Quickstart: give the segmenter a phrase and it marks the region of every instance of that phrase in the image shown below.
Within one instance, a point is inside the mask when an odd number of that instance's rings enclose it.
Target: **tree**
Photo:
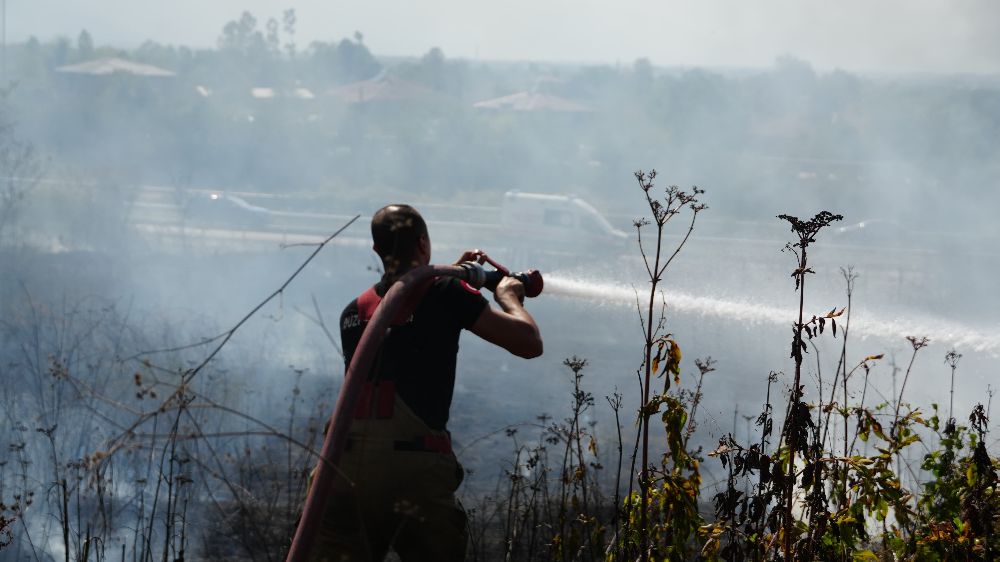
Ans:
[[[810,63],[790,55],[784,55],[778,57],[775,62],[775,76],[783,88],[797,88],[808,91],[815,85],[817,78],[816,74]]]
[[[289,58],[295,58],[297,48],[294,40],[295,32],[295,28],[297,21],[296,14],[294,8],[284,10],[282,18],[282,30],[288,39],[284,46]]]
[[[51,49],[49,57],[50,59],[48,66],[53,67],[61,66],[69,63],[71,47],[70,42],[66,37],[60,37],[55,42],[55,43]]]
[[[0,245],[6,243],[7,231],[12,230],[16,224],[20,210],[29,191],[37,184],[41,169],[40,161],[32,145],[15,137],[13,128],[0,111],[0,170],[4,170],[4,177],[0,178]]]
[[[345,38],[338,43],[314,42],[310,45],[310,61],[316,70],[315,74],[335,83],[350,82],[372,78],[380,72],[382,68],[380,64],[361,41],[362,37],[360,33],[355,33],[355,42]]]
[[[229,21],[223,28],[222,33],[218,41],[219,53],[227,67],[225,71],[228,75],[225,79],[227,86],[239,89],[251,85],[275,85],[286,79],[283,72],[284,67],[281,57],[281,47],[278,21],[272,17],[267,20],[263,30],[258,28],[258,20],[249,12],[244,11],[238,20]]]
[[[420,73],[423,81],[434,89],[441,90],[445,89],[445,56],[442,50],[437,47],[433,47],[427,53],[422,56],[420,63]]]
[[[266,53],[268,49],[267,42],[262,32],[257,29],[257,20],[249,11],[244,11],[239,19],[228,22],[223,29],[222,35],[218,41],[219,50],[232,52],[248,57],[260,56]]]
[[[653,66],[648,58],[639,58],[634,61],[632,71],[635,82],[638,87],[649,87],[653,81]]]
[[[337,45],[337,56],[342,72],[347,79],[354,80],[360,80],[370,78],[375,75],[381,70],[381,66],[367,48],[360,40],[352,41],[345,39]],[[360,39],[360,33],[355,35]]]
[[[77,40],[77,55],[80,60],[86,60],[92,58],[94,51],[94,45],[93,40],[89,32],[84,28],[80,33]]]
[[[276,19],[272,18],[269,18],[266,23],[266,39],[268,50],[271,52],[279,52],[280,46],[279,25]]]

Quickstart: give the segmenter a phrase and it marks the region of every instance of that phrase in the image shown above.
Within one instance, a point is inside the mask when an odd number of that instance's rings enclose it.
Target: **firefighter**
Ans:
[[[465,513],[454,494],[465,475],[452,450],[447,424],[453,394],[459,337],[464,329],[525,359],[541,356],[543,344],[537,324],[523,306],[524,285],[513,277],[505,277],[494,290],[494,298],[501,309],[493,308],[478,290],[453,277],[434,278],[417,291],[405,314],[394,320],[359,399],[334,486],[311,557],[318,561],[380,562],[391,547],[403,561],[461,561],[465,557],[467,534]],[[361,336],[377,305],[395,280],[414,267],[431,263],[431,243],[425,222],[415,209],[407,205],[389,205],[379,210],[372,219],[373,250],[381,257],[385,272],[381,280],[344,308],[340,323],[345,362],[348,366]],[[463,253],[458,262],[476,260],[482,253],[473,250]]]

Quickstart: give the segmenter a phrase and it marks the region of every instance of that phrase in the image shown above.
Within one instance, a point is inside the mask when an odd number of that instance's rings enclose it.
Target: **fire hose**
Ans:
[[[433,277],[457,277],[477,289],[483,287],[493,290],[504,276],[515,277],[525,285],[525,296],[534,297],[541,293],[543,286],[542,275],[536,270],[520,273],[513,273],[483,254],[480,258],[497,269],[489,272],[476,262],[467,262],[456,265],[431,265],[421,266],[407,272],[389,288],[364,330],[348,368],[333,412],[330,418],[322,449],[288,555],[285,562],[304,562],[308,559],[332,491],[339,461],[345,446],[354,411],[364,383],[372,368],[378,351],[392,321],[416,289]]]

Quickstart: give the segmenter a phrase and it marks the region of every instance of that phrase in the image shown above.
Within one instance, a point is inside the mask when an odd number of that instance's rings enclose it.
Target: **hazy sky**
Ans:
[[[688,0],[509,0],[486,2],[479,0],[154,0],[7,0],[7,39],[18,42],[33,34],[43,40],[59,35],[75,38],[83,27],[90,31],[98,44],[134,46],[146,40],[195,46],[213,46],[223,25],[247,9],[261,21],[280,16],[284,9],[295,8],[299,19],[297,43],[304,46],[313,40],[341,39],[359,29],[375,55],[418,55],[437,45],[449,56],[498,60],[628,63],[642,55],[661,65],[768,65],[780,54],[795,54],[821,68],[839,67],[851,70],[926,71],[1000,73],[1000,0]]]

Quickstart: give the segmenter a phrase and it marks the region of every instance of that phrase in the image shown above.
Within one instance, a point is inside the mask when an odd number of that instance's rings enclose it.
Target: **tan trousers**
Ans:
[[[354,419],[349,436],[349,446],[342,456],[340,468],[343,474],[337,476],[324,518],[310,558],[315,562],[381,562],[390,548],[405,562],[460,562],[464,560],[467,540],[467,516],[453,494],[463,479],[463,470],[453,453],[413,450],[399,450],[398,442],[417,442],[425,437],[446,438],[446,433],[430,429],[396,396],[392,417],[385,419]]]

